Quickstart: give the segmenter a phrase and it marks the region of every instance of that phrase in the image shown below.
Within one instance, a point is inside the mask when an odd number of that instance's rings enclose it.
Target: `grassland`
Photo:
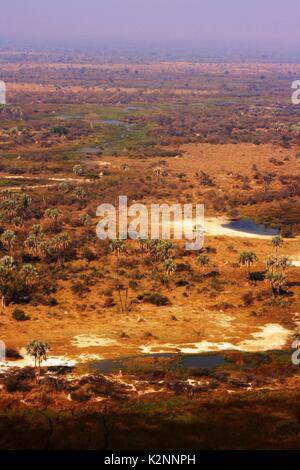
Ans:
[[[0,441],[0,448],[31,447],[21,428],[33,431],[37,448],[57,448],[62,432],[68,434],[66,448],[76,448],[83,435],[82,448],[144,448],[154,448],[163,440],[163,448],[177,448],[168,431],[175,425],[174,439],[185,434],[180,448],[297,448],[299,440],[299,368],[291,364],[292,340],[299,335],[300,290],[299,267],[295,264],[284,268],[284,281],[278,290],[270,285],[266,262],[269,256],[286,256],[294,262],[300,260],[300,159],[298,109],[290,104],[290,82],[300,71],[295,64],[208,64],[166,63],[145,65],[93,64],[13,64],[8,61],[1,65],[1,78],[7,82],[9,106],[0,109],[0,201],[1,231],[0,258],[13,257],[13,268],[1,278],[3,305],[0,317],[0,338],[6,343],[9,361],[0,370],[0,422],[9,432]],[[156,251],[135,241],[126,241],[119,256],[110,243],[96,238],[96,207],[103,202],[117,204],[119,195],[127,195],[130,203],[205,203],[206,217],[214,220],[221,233],[206,233],[205,244],[200,253],[187,252],[182,242],[174,242],[168,256],[175,265],[171,274]],[[208,371],[179,369],[175,373],[167,360],[153,360],[149,353],[183,353],[188,350],[190,355],[221,354],[232,358],[233,364]],[[283,238],[280,247],[273,247],[272,238],[222,235],[223,220],[248,218],[277,229]],[[44,364],[41,383],[37,384],[24,348],[33,338],[48,342],[51,348],[49,362]],[[120,375],[90,370],[91,361],[138,356],[139,367]],[[242,252],[255,252],[256,257],[250,271],[238,261]],[[30,264],[32,277],[24,278],[24,266]],[[124,439],[130,423],[135,423],[132,435]],[[266,364],[251,353],[266,357]],[[263,420],[261,434],[255,433]],[[247,353],[252,370],[248,372]]]

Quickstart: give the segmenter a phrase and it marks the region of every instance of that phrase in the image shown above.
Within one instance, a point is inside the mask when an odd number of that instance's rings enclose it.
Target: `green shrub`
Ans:
[[[29,320],[29,316],[25,314],[26,313],[22,310],[16,307],[12,313],[12,318],[17,321],[25,321]]]
[[[165,306],[170,304],[170,300],[165,296],[161,294],[157,293],[144,292],[138,295],[138,300],[148,303],[158,306]]]

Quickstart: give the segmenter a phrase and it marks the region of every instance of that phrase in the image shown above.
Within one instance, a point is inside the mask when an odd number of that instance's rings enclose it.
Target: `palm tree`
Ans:
[[[164,266],[166,274],[168,277],[174,274],[176,270],[176,266],[173,259],[169,258],[164,261]]]
[[[270,284],[274,298],[275,298],[280,295],[280,293],[281,289],[285,286],[287,282],[287,278],[285,274],[284,273],[276,272],[270,272],[266,274],[266,279]]]
[[[200,254],[197,259],[197,261],[202,267],[203,272],[205,272],[205,268],[210,264],[210,259],[208,255],[204,254]]]
[[[65,251],[70,245],[72,241],[70,235],[66,232],[62,232],[56,236],[51,240],[50,245],[54,250],[54,251],[61,252]]]
[[[66,194],[67,193],[70,191],[70,187],[68,183],[64,182],[62,182],[58,187],[59,191]]]
[[[40,255],[42,252],[41,248],[42,244],[45,240],[45,236],[42,227],[38,224],[36,224],[32,226],[32,227],[27,238],[24,243],[25,247],[28,248],[31,253],[36,256]]]
[[[14,232],[10,230],[6,230],[1,236],[1,241],[4,246],[7,250],[9,252],[10,252],[14,243],[16,239],[16,236]]]
[[[21,275],[26,285],[31,286],[35,283],[34,282],[38,276],[38,273],[36,269],[33,265],[29,264],[27,264],[23,266],[21,270]]]
[[[65,250],[69,247],[72,241],[70,235],[65,231],[63,232],[61,232],[57,237],[59,241],[59,243],[60,249]]]
[[[277,262],[277,266],[280,271],[284,273],[288,270],[288,268],[292,266],[292,262],[290,261],[288,256],[282,256],[278,258]]]
[[[38,340],[34,340],[27,344],[26,351],[28,355],[34,358],[35,365],[36,377],[37,382],[39,382],[40,378],[40,370],[42,361],[46,361],[48,357],[48,354],[50,349],[47,343]]]
[[[79,186],[74,189],[74,193],[77,199],[81,201],[83,201],[84,200],[86,196],[86,192],[83,187]]]
[[[80,222],[84,225],[87,226],[89,224],[91,217],[89,214],[81,214],[79,217]]]
[[[0,259],[0,288],[1,304],[0,308],[1,310],[1,314],[4,312],[5,308],[5,303],[7,295],[8,295],[12,280],[13,277],[14,279],[15,264],[14,260],[12,257],[8,256],[4,256],[4,257]]]
[[[94,128],[94,125],[97,118],[97,113],[93,112],[90,112],[87,116],[87,120],[89,124],[91,130],[95,129]]]
[[[174,248],[174,246],[172,242],[170,241],[165,241],[163,240],[156,243],[155,248],[155,253],[157,257],[158,258],[164,261],[165,260],[170,258],[171,253]]]
[[[138,241],[142,255],[143,258],[144,256],[144,254],[146,250],[147,246],[147,239],[145,239],[141,237],[140,238],[139,236]]]
[[[293,266],[292,265],[291,261],[290,261],[288,256],[281,256],[279,257],[269,256],[266,262],[267,270],[272,273],[276,272],[280,272],[285,273],[289,267]]]
[[[259,260],[255,252],[249,251],[251,252],[241,252],[239,256],[239,261],[238,259],[239,264],[246,265],[247,267],[248,276],[250,276],[251,270],[250,272],[251,265],[252,265]]]
[[[109,248],[110,246],[110,251],[116,254],[118,262],[119,260],[121,252],[122,254],[125,250],[125,245],[123,241],[121,240],[115,239],[117,240],[111,240],[110,243]]]
[[[161,178],[163,174],[163,171],[161,167],[156,167],[154,170],[155,173],[157,177],[159,183],[161,180]]]
[[[277,264],[277,257],[271,255],[267,258],[266,263],[267,271],[273,273],[276,268]]]
[[[62,212],[60,209],[56,208],[49,208],[45,211],[44,216],[44,217],[52,220],[56,221],[60,218],[62,217]]]
[[[154,254],[156,251],[157,247],[160,242],[160,240],[158,239],[147,239],[145,243],[145,250],[149,253]]]
[[[17,216],[12,219],[11,224],[12,224],[14,228],[21,228],[24,224],[24,222],[22,218],[23,217]]]
[[[73,173],[78,176],[83,176],[83,167],[82,169],[81,165],[78,164],[74,166],[73,169]]]
[[[278,235],[278,236],[273,237],[272,240],[272,244],[275,248],[276,253],[277,253],[279,248],[283,245],[284,241],[282,237]]]
[[[124,285],[118,282],[115,285],[115,289],[118,291],[120,307],[121,308],[121,312],[128,311],[129,307],[129,289],[128,287],[124,287]],[[124,293],[124,300],[122,294],[124,291],[125,295]]]
[[[45,258],[50,255],[51,255],[52,250],[52,246],[50,244],[47,240],[42,240],[38,243],[37,247],[38,253],[41,257]]]

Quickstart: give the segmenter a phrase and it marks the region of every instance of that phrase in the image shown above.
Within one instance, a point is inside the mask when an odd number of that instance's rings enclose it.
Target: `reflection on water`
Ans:
[[[152,358],[152,365],[166,365],[173,370],[179,367],[182,367],[190,369],[207,369],[229,364],[224,358],[223,355],[218,354],[214,355],[181,355],[177,353],[158,353],[156,354],[152,354],[140,356],[128,357],[95,361],[90,363],[90,367],[94,368],[103,373],[107,373],[117,371],[125,371],[131,369],[138,369],[145,365],[149,365],[149,362],[144,362]]]
[[[254,221],[250,219],[238,219],[240,220],[235,220],[223,225],[224,228],[227,228],[238,231],[243,232],[259,235],[268,235],[273,236],[278,234],[279,230],[275,228],[268,227],[262,224],[258,224]]]
[[[81,153],[97,154],[101,152],[101,149],[98,147],[90,147],[86,146],[81,148],[76,152]]]

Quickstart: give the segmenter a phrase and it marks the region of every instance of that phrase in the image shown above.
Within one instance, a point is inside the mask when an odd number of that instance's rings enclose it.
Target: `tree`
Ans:
[[[67,182],[63,182],[59,184],[58,189],[61,192],[65,194],[67,194],[70,190],[70,186]]]
[[[239,264],[246,265],[247,267],[248,276],[250,276],[250,269],[253,264],[258,261],[258,258],[255,252],[249,251],[251,252],[241,252],[239,256]]]
[[[79,216],[79,220],[83,225],[87,226],[89,223],[91,219],[91,216],[88,214],[82,214]]]
[[[208,255],[204,254],[200,254],[197,259],[197,261],[202,267],[203,272],[205,272],[205,268],[210,264],[210,259]]]
[[[160,181],[161,183],[161,179],[163,174],[163,169],[160,167],[156,167],[154,170],[155,173],[157,177],[159,183]]]
[[[97,118],[97,113],[93,112],[90,112],[87,116],[87,120],[89,124],[91,130],[95,129],[94,128],[94,125]]]
[[[272,238],[272,244],[274,248],[275,246],[275,250],[277,254],[279,248],[283,245],[284,241],[282,237],[280,236],[276,236]]]
[[[0,308],[1,310],[1,315],[5,309],[6,299],[7,296],[11,290],[11,286],[13,281],[15,277],[14,275],[15,267],[15,262],[13,258],[9,256],[5,256],[0,259],[0,288],[1,304]]]
[[[176,270],[176,266],[173,259],[169,258],[164,261],[164,267],[166,274],[168,277],[174,274]]]
[[[277,262],[277,257],[271,255],[267,258],[266,263],[267,271],[273,273],[276,268]]]
[[[165,260],[170,258],[171,257],[171,253],[174,248],[174,246],[172,242],[171,241],[163,240],[162,241],[158,241],[158,242],[155,246],[155,254],[157,257],[158,258],[164,261]]]
[[[27,344],[26,351],[28,355],[34,358],[36,379],[39,384],[40,378],[40,370],[42,361],[47,361],[48,355],[50,349],[47,343],[38,340],[34,340]]]
[[[78,200],[82,201],[84,200],[86,196],[86,192],[83,187],[79,186],[75,188],[74,191],[75,196]]]
[[[6,230],[1,236],[1,238],[0,238],[3,245],[7,250],[9,252],[10,252],[16,239],[16,236],[14,232],[10,230]]]
[[[56,208],[49,208],[45,211],[44,216],[44,217],[52,220],[56,221],[61,218],[63,213],[62,212],[60,209]]]
[[[32,227],[27,238],[24,243],[25,247],[35,256],[39,256],[39,255],[43,254],[45,246],[43,245],[45,241],[45,236],[42,227],[38,224],[36,224],[32,226]]]
[[[1,193],[2,199],[0,202],[0,211],[4,213],[9,220],[17,216],[22,216],[26,210],[30,207],[31,199],[29,195],[23,192],[4,191]]]
[[[24,224],[24,222],[22,218],[23,217],[17,216],[12,219],[11,224],[12,224],[14,228],[21,228]]]
[[[78,164],[76,165],[74,165],[73,169],[73,173],[78,176],[83,176],[84,172],[82,166]]]
[[[144,254],[147,248],[147,239],[140,237],[138,238],[138,242],[142,255],[143,258],[144,256]]]
[[[125,245],[123,241],[121,240],[115,239],[117,240],[111,240],[109,245],[110,251],[116,254],[117,258],[118,262],[119,260],[121,252],[122,254],[125,250]]]
[[[288,256],[282,256],[277,259],[277,264],[276,266],[280,272],[285,273],[288,269],[288,268],[292,266],[292,262],[290,261]]]
[[[272,291],[273,297],[275,298],[280,295],[280,293],[283,288],[286,284],[287,283],[287,279],[286,275],[280,272],[270,272],[266,274],[266,279],[270,284]]]
[[[115,287],[118,292],[121,311],[123,313],[124,311],[128,311],[129,307],[129,303],[128,299],[129,289],[128,287],[124,287],[121,283],[117,283]],[[124,297],[122,294],[122,293],[124,293]]]
[[[61,256],[63,251],[64,252],[70,245],[72,241],[70,235],[66,232],[64,231],[52,238],[51,242],[50,240],[50,245],[53,250],[59,253],[60,253]]]
[[[9,256],[4,256],[0,261],[0,282],[1,314],[5,310],[6,302],[10,300],[15,296],[20,294],[20,292],[23,296],[26,292],[26,296],[32,288],[37,277],[38,277],[38,273],[35,267],[29,264],[24,265],[19,267],[15,262],[13,258]]]
[[[23,266],[21,270],[21,277],[25,283],[26,285],[31,286],[33,285],[38,276],[38,273],[36,269],[33,265],[29,264],[27,264]]]
[[[149,253],[154,254],[156,251],[157,247],[160,242],[160,240],[158,239],[147,239],[145,242],[144,247],[145,245],[145,250]]]
[[[292,265],[291,261],[290,261],[288,256],[279,256],[281,257],[273,256],[269,256],[267,259],[266,263],[267,271],[272,273],[276,272],[280,272],[285,273],[289,267],[293,266]]]
[[[280,295],[280,293],[283,288],[287,283],[287,279],[286,272],[292,264],[288,257],[289,256],[279,256],[281,257],[274,256],[270,256],[266,262],[267,269],[267,273],[265,278],[270,284],[274,298]]]

